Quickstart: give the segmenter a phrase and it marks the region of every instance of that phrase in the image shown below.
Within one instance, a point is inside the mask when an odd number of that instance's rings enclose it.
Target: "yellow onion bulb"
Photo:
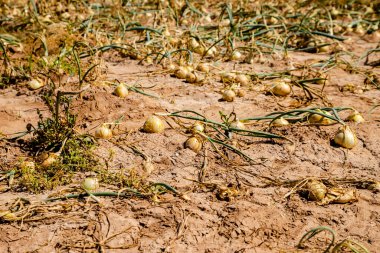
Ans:
[[[325,45],[323,46],[317,48],[319,49],[317,49],[319,53],[327,53],[331,51],[331,49],[329,45]]]
[[[230,58],[232,61],[238,61],[242,58],[242,54],[238,51],[235,50],[232,54]]]
[[[250,80],[249,79],[246,75],[242,74],[240,74],[236,76],[235,81],[240,84],[244,86],[248,85]]]
[[[204,54],[205,50],[206,49],[202,46],[199,46],[195,48],[192,50],[196,53],[201,55]]]
[[[202,143],[197,137],[193,136],[188,139],[187,140],[185,143],[185,147],[188,148],[197,153],[201,150],[202,146]]]
[[[188,73],[188,75],[186,77],[186,81],[189,83],[196,83],[200,80],[199,79],[196,73]]]
[[[345,121],[349,121],[357,123],[361,123],[365,122],[365,120],[361,114],[357,111],[355,111],[345,119],[347,120]]]
[[[306,184],[306,188],[308,192],[308,197],[310,200],[319,201],[320,201],[325,198],[325,197],[327,193],[327,188],[322,182],[315,180],[311,180]]]
[[[311,114],[308,118],[309,123],[316,124],[331,124],[333,121],[330,119],[318,114]],[[321,113],[322,113],[329,116],[333,116],[330,113],[319,109],[314,110]]]
[[[237,119],[235,121],[230,124],[230,127],[243,130],[246,128],[244,124],[244,123]]]
[[[146,120],[143,126],[143,131],[147,133],[160,133],[164,131],[165,130],[165,126],[164,123],[158,116],[152,115]]]
[[[200,46],[200,45],[196,39],[194,38],[192,38],[189,43],[190,48],[194,49]]]
[[[239,97],[243,97],[247,94],[246,93],[244,90],[240,89],[239,88],[236,92],[236,95]]]
[[[274,95],[279,96],[286,96],[290,94],[291,90],[291,88],[289,84],[285,82],[281,81],[277,83],[272,87],[272,91]]]
[[[99,182],[97,178],[93,178],[90,177],[86,178],[85,178],[82,183],[82,188],[86,190],[87,191],[92,191],[96,190],[99,186]]]
[[[95,132],[95,137],[102,139],[109,139],[111,138],[113,134],[112,135],[112,130],[105,124],[104,124],[98,128]]]
[[[120,84],[115,88],[114,93],[117,96],[122,98],[126,97],[129,93],[128,89],[125,85],[121,83],[122,84]]]
[[[56,162],[58,161],[59,154],[53,153],[49,153],[47,157],[42,161],[41,166],[44,168],[46,168],[52,165]]]
[[[226,73],[222,73],[221,76],[221,81],[226,83],[230,83],[235,81],[236,77],[236,74],[227,72]]]
[[[338,145],[345,148],[350,149],[357,145],[357,138],[354,132],[351,130],[349,126],[345,125],[341,127],[340,127],[338,131],[336,133],[334,138],[334,142]]]
[[[270,124],[273,126],[285,126],[289,125],[289,121],[282,117],[276,119]]]
[[[230,89],[226,90],[225,90],[222,95],[222,100],[226,101],[227,102],[233,102],[236,96],[236,95],[234,91]]]
[[[205,63],[201,63],[197,66],[197,70],[202,72],[207,73],[210,71],[209,64]]]
[[[204,130],[204,125],[202,123],[198,122],[196,122],[192,127],[193,131],[198,132],[203,132]]]
[[[28,87],[33,90],[36,90],[44,86],[43,82],[41,80],[37,79],[33,79],[28,82]]]
[[[175,71],[175,76],[180,79],[186,79],[186,77],[189,73],[188,69],[186,67],[180,66],[176,72]]]

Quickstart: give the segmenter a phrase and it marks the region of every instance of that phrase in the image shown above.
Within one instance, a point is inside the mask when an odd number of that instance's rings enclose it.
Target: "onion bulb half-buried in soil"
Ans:
[[[120,84],[115,88],[114,93],[117,96],[122,98],[126,97],[129,93],[128,89],[125,85],[121,83],[122,84]]]
[[[111,138],[113,134],[112,135],[112,130],[107,126],[109,125],[104,124],[100,126],[95,132],[95,136],[96,138],[105,139],[109,139]]]
[[[351,130],[349,126],[345,125],[339,128],[339,129],[336,133],[334,138],[334,142],[338,145],[345,148],[350,149],[357,145],[357,138],[354,132],[354,131]]]
[[[291,88],[289,84],[285,82],[281,81],[273,85],[272,89],[272,93],[277,96],[286,96],[290,94],[291,90]]]
[[[364,118],[363,117],[359,112],[355,110],[355,111],[346,118],[346,121],[349,121],[357,123],[361,123],[365,122]]]
[[[143,128],[142,130],[147,133],[160,133],[164,131],[165,127],[164,123],[158,116],[152,115],[146,120],[143,126]]]
[[[222,95],[222,100],[229,102],[233,102],[236,96],[236,94],[233,90],[229,89],[227,90],[225,90]]]
[[[39,89],[40,88],[44,86],[43,82],[41,80],[35,79],[33,79],[28,82],[28,87],[33,90]]]
[[[202,143],[200,139],[195,136],[193,136],[189,138],[185,143],[185,148],[188,148],[197,153],[201,150],[202,146]]]
[[[99,183],[97,178],[92,178],[88,177],[87,179],[86,177],[82,183],[82,188],[87,191],[92,191],[96,190],[99,186]]]
[[[327,125],[332,123],[333,121],[330,119],[323,116],[319,114],[310,114],[308,118],[309,123],[316,124],[320,124]],[[318,109],[317,109],[314,111],[330,116],[332,116],[329,112]]]
[[[271,126],[279,127],[280,126],[285,126],[289,125],[289,120],[288,122],[285,118],[281,117],[276,119],[271,123]]]

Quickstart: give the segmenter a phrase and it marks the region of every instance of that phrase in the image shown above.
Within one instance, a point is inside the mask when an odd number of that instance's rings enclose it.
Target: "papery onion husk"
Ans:
[[[306,185],[306,189],[308,193],[308,199],[315,201],[320,201],[324,198],[325,198],[327,191],[327,187],[321,182],[317,180],[310,180]]]
[[[328,204],[329,203],[343,204],[350,203],[354,202],[358,200],[356,195],[356,190],[354,189],[333,188],[331,188],[330,190],[329,188],[324,201],[324,202]]]

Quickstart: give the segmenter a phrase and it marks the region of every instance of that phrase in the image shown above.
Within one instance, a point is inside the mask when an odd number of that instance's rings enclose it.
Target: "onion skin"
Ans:
[[[334,138],[334,142],[338,145],[345,148],[350,149],[351,149],[356,146],[357,142],[357,139],[355,133],[346,125],[344,125],[338,130]]]
[[[307,190],[309,194],[308,193],[308,198],[311,200],[316,201],[320,201],[325,198],[325,197],[327,193],[327,188],[322,182],[315,180],[310,180],[306,185]]]
[[[164,122],[157,116],[153,115],[149,117],[144,124],[143,129],[144,132],[149,133],[160,133],[164,131],[165,129],[165,127]]]

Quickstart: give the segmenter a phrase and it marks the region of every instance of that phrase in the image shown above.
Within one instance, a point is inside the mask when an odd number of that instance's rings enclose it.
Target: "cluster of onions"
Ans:
[[[36,90],[44,86],[44,83],[39,79],[33,79],[28,82],[28,87],[33,90]]]
[[[191,50],[196,53],[202,55],[204,55],[206,52],[206,56],[213,57],[217,54],[217,49],[214,47],[208,49],[206,49],[204,45],[202,45],[194,38],[193,38],[189,41],[188,45],[190,49]],[[207,53],[206,51],[207,50]]]
[[[95,190],[98,189],[99,185],[99,182],[97,178],[89,177],[84,179],[81,185],[84,190],[90,192]]]
[[[286,96],[290,94],[291,92],[291,88],[289,84],[287,82],[283,81],[279,81],[272,85],[271,90],[272,93],[277,96]]]
[[[143,126],[142,130],[147,133],[160,133],[164,131],[165,129],[165,125],[163,121],[158,116],[152,115],[146,120]]]
[[[184,143],[185,148],[187,148],[197,153],[202,149],[202,141],[199,137],[194,135],[195,136],[192,136],[186,140],[185,145]]]
[[[108,139],[112,138],[113,134],[111,129],[110,129],[108,124],[102,124],[95,132],[95,137],[102,139]]]
[[[247,75],[241,74],[237,74],[228,72],[225,72],[221,73],[221,81],[224,83],[236,83],[240,84],[244,86],[248,85],[250,81],[250,79]]]

